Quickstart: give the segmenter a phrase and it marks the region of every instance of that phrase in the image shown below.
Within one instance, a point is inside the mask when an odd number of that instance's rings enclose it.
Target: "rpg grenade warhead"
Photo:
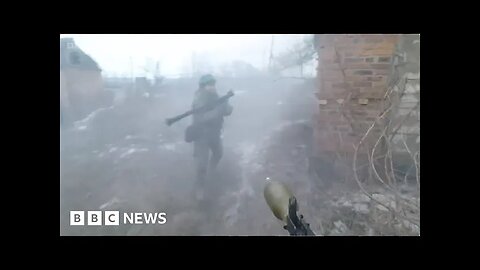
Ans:
[[[267,177],[267,183],[264,189],[264,196],[268,205],[276,218],[286,223],[288,218],[289,210],[289,201],[293,196],[292,192],[288,188],[287,186],[280,182],[271,180]]]
[[[285,223],[284,229],[286,229],[291,235],[298,236],[315,236],[315,233],[310,228],[309,224],[303,220],[303,215],[298,215],[298,206],[296,198],[288,188],[283,183],[276,181],[271,181],[268,177],[264,192],[264,196],[274,216]]]

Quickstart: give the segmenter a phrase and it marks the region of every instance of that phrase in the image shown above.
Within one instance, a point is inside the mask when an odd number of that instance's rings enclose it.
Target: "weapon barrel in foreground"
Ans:
[[[309,224],[303,220],[303,215],[298,216],[297,214],[298,208],[297,201],[287,186],[280,182],[268,180],[264,190],[264,196],[275,217],[285,223],[284,229],[286,229],[291,235],[298,236],[302,235],[307,236],[315,236],[315,233],[310,228]]]

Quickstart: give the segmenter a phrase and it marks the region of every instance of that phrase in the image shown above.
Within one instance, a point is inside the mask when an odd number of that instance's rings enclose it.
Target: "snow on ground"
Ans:
[[[132,235],[288,235],[268,207],[263,196],[266,177],[286,182],[299,199],[300,211],[311,225],[312,229],[320,235],[418,235],[419,228],[407,220],[389,220],[389,212],[357,190],[320,190],[307,175],[307,143],[293,131],[302,131],[310,122],[303,120],[286,121],[277,116],[281,113],[274,108],[288,108],[289,99],[282,100],[282,106],[277,105],[278,99],[267,100],[268,93],[250,91],[242,94],[241,99],[231,100],[234,105],[234,115],[226,122],[225,153],[220,165],[220,179],[213,186],[217,194],[208,210],[214,213],[207,216],[192,197],[194,169],[191,144],[182,142],[184,129],[180,126],[165,127],[163,120],[172,112],[162,112],[163,104],[150,107],[130,107],[135,115],[131,116],[121,110],[117,111],[97,125],[89,125],[101,114],[113,107],[97,110],[82,120],[75,123],[75,129],[67,134],[62,132],[61,136],[70,136],[68,140],[62,140],[62,177],[61,193],[62,209],[119,209],[168,210],[168,225],[160,228],[135,226],[112,231],[97,230],[85,231],[76,231],[67,226],[61,228],[68,233],[78,235],[101,235],[105,234]],[[96,137],[100,132],[89,134],[83,131],[103,127],[101,132],[109,131],[111,122],[118,122],[120,127],[128,125],[125,129],[116,129],[103,140],[99,142]],[[395,196],[382,190],[374,194],[374,198],[392,207],[396,207]],[[176,108],[174,103],[168,110],[181,112],[185,105]],[[420,204],[416,197],[411,197],[411,205]],[[269,115],[257,117],[257,109]],[[405,213],[410,218],[420,215],[417,213]],[[405,211],[415,211],[415,207],[406,207]],[[63,222],[68,222],[68,216],[61,216]],[[124,123],[125,115],[132,119]]]
[[[135,153],[138,153],[150,151],[146,148],[131,148],[127,150],[120,155],[120,159],[125,158]]]
[[[113,209],[115,207],[113,206],[118,206],[119,202],[120,204],[121,202],[117,197],[113,197],[111,200],[103,204],[99,207],[99,210],[109,209]]]
[[[76,130],[83,130],[87,129],[90,122],[92,121],[100,114],[110,110],[114,108],[114,106],[109,106],[111,107],[104,108],[100,108],[90,113],[88,116],[81,120],[74,122],[74,126]]]
[[[183,142],[178,142],[176,143],[168,143],[162,144],[158,146],[159,149],[163,149],[169,151],[175,151],[179,144],[183,144]]]

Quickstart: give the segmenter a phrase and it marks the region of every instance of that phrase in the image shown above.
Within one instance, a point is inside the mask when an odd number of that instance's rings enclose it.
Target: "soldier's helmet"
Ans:
[[[204,86],[206,85],[215,83],[216,81],[213,75],[209,74],[205,74],[207,75],[204,75],[200,78],[199,83],[200,86]]]

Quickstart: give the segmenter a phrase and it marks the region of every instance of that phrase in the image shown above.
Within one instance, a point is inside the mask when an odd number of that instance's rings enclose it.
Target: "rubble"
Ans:
[[[331,198],[328,202],[334,215],[330,219],[335,218],[332,229],[327,231],[327,235],[345,235],[346,231],[341,224],[352,224],[348,226],[354,235],[419,235],[419,227],[409,221],[402,218],[399,213],[392,215],[391,211],[380,204],[372,200],[361,191],[358,191],[338,197]],[[376,193],[372,194],[373,198],[395,210],[396,206],[395,197],[393,193],[383,191],[383,194]],[[415,212],[409,216],[414,219],[418,217],[418,208],[416,207],[407,200],[402,200],[404,206]],[[338,219],[343,221],[343,223],[338,223]]]

